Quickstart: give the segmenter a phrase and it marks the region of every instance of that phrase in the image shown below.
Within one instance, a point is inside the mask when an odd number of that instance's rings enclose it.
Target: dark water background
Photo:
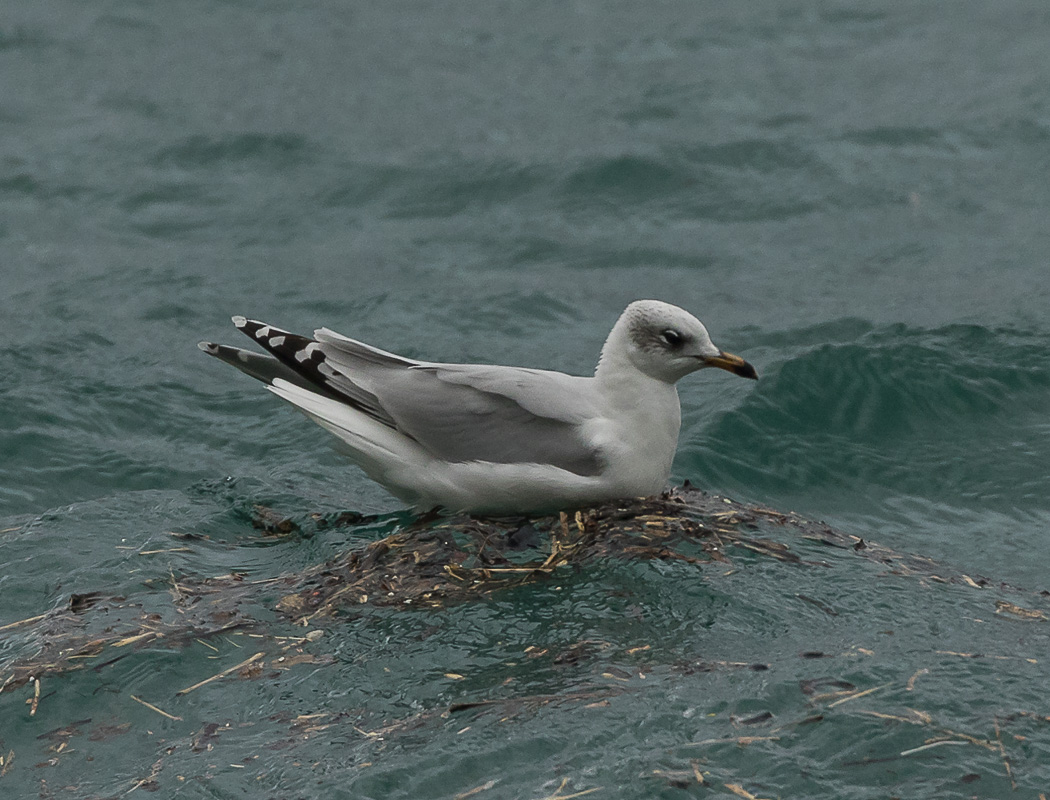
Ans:
[[[799,512],[872,540],[1037,592],[1050,586],[1050,6],[1042,2],[512,3],[174,2],[7,0],[0,18],[0,626],[64,605],[72,592],[104,590],[163,604],[167,576],[242,572],[260,579],[323,560],[404,524],[398,505],[332,453],[325,433],[195,347],[199,338],[239,343],[227,317],[238,312],[304,332],[322,324],[408,356],[540,366],[587,374],[612,323],[629,300],[650,296],[678,303],[704,319],[718,345],[749,358],[763,376],[757,384],[705,373],[682,383],[684,424],[674,476],[741,499]],[[664,564],[610,563],[447,612],[366,612],[330,626],[314,649],[335,661],[254,681],[223,681],[178,699],[173,692],[243,660],[252,645],[233,637],[184,649],[144,648],[111,669],[43,681],[38,713],[30,717],[28,686],[0,695],[3,797],[113,797],[157,787],[163,797],[449,798],[483,787],[471,797],[730,797],[734,786],[759,798],[1006,797],[1013,790],[993,731],[998,723],[1020,798],[1050,791],[1050,622],[996,614],[996,590],[902,578],[809,544],[832,568],[811,571],[755,557],[725,571]],[[931,728],[857,713],[864,700],[827,710],[819,724],[799,682],[827,678],[879,690],[866,709],[903,717],[913,708],[980,741],[899,755],[928,741]],[[251,527],[248,510],[260,502],[295,518],[342,509],[384,514],[379,523],[272,541]],[[512,715],[434,716],[452,702],[563,693],[613,682],[632,690],[589,708],[566,701]],[[0,665],[40,646],[30,631],[0,631]],[[526,649],[570,650],[579,641],[602,643],[577,663],[527,657]],[[305,734],[287,721],[305,714],[343,715],[344,724]],[[768,663],[767,671],[681,669],[698,661]],[[47,732],[89,719],[61,751]],[[183,718],[171,721],[128,699],[133,693]],[[209,536],[180,552],[176,548],[171,531]],[[193,747],[207,723],[220,724],[211,746]],[[745,735],[765,737],[748,745],[696,743]],[[1037,609],[1037,594],[1010,601]],[[741,724],[768,711],[775,722]]]

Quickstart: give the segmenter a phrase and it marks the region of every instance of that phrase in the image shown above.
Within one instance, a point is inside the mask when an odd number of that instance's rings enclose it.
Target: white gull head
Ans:
[[[651,378],[670,384],[695,371],[707,367],[718,367],[747,378],[758,378],[754,368],[738,356],[723,352],[713,344],[706,328],[697,318],[679,307],[656,300],[638,300],[630,304],[621,315],[604,344],[595,376],[623,369],[628,364]]]

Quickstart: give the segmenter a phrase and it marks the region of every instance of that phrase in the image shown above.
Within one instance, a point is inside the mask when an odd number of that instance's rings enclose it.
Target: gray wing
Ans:
[[[597,449],[584,440],[580,423],[596,414],[587,379],[543,371],[494,366],[488,367],[432,364],[423,364],[377,377],[371,388],[399,428],[440,458],[450,461],[488,461],[498,463],[531,463],[550,464],[581,475],[598,475],[602,466]]]
[[[298,385],[337,399],[416,441],[436,457],[451,462],[477,461],[548,464],[583,475],[598,475],[602,466],[599,451],[583,438],[580,424],[598,413],[589,379],[547,371],[498,366],[432,364],[405,358],[323,329],[315,331],[316,340],[299,336],[256,321],[235,317],[235,325],[277,358],[255,355],[238,349],[202,343],[201,349],[268,383],[280,376]]]

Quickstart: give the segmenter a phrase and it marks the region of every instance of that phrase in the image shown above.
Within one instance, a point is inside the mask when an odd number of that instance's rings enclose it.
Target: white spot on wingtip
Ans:
[[[255,332],[255,337],[260,340],[268,337],[271,333],[271,329],[269,325],[264,325]]]
[[[314,351],[318,349],[319,346],[317,342],[312,342],[303,349],[298,351],[295,355],[296,360],[303,363],[309,359]]]
[[[247,320],[244,316],[237,315],[230,317],[234,325],[239,328],[243,328],[247,323]]]
[[[212,353],[216,350],[217,346],[213,343],[202,341],[197,344],[199,349],[207,353]]]
[[[285,342],[286,338],[283,334],[282,335],[271,338],[268,344],[272,347],[278,347],[282,346]]]

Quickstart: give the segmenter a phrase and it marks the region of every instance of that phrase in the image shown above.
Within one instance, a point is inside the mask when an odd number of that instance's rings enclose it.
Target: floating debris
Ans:
[[[134,695],[130,695],[131,699],[139,703],[153,711],[173,721],[182,721],[182,717],[174,715],[164,711],[156,706]]]
[[[460,515],[426,515],[380,539],[303,570],[255,580],[237,573],[205,578],[170,571],[152,579],[149,609],[141,600],[94,591],[74,594],[50,611],[0,626],[0,635],[20,638],[38,650],[0,663],[0,693],[26,686],[30,717],[41,703],[41,679],[78,670],[103,670],[143,648],[205,647],[219,657],[226,643],[247,648],[239,662],[175,693],[179,697],[220,680],[253,679],[306,665],[333,663],[333,657],[322,653],[325,625],[375,609],[432,610],[485,599],[525,584],[559,589],[558,577],[588,564],[614,559],[670,562],[705,573],[710,581],[745,569],[757,559],[772,559],[798,569],[827,569],[814,543],[879,565],[880,573],[964,586],[967,591],[993,593],[995,611],[1004,624],[1047,621],[1046,597],[955,571],[923,557],[901,553],[793,514],[745,504],[683,486],[662,496],[615,503],[523,523],[521,519],[483,519]],[[350,712],[307,714],[284,720],[295,734],[334,729],[375,741],[455,718],[466,733],[479,717],[494,715],[501,722],[562,705],[598,710],[615,703],[618,696],[643,690],[645,678],[662,669],[680,676],[726,670],[768,670],[771,664],[689,657],[672,664],[647,663],[658,643],[634,642],[622,647],[592,637],[569,644],[538,643],[525,648],[522,659],[545,659],[553,668],[566,669],[597,662],[591,680],[605,680],[557,693],[501,698],[481,697],[438,706],[403,719],[367,721]],[[932,669],[920,666],[905,682],[864,687],[830,676],[799,681],[804,708],[796,721],[783,721],[766,711],[728,720],[762,735],[712,738],[680,745],[685,748],[760,747],[837,714],[925,728],[927,738],[893,757],[913,757],[938,747],[971,744],[996,752],[1011,782],[1016,781],[1000,723],[1050,720],[1046,715],[1028,711],[996,718],[984,737],[952,730],[936,723],[927,711],[888,706],[903,697],[917,697],[916,683]],[[648,773],[675,786],[718,785],[740,797],[759,797],[729,774],[701,772],[696,759]],[[362,515],[306,516],[291,524],[282,515],[257,507],[258,526],[270,535],[308,535],[311,529],[363,523]],[[227,728],[208,722],[188,739],[191,752],[210,751]],[[846,611],[823,598],[799,593],[794,596],[821,615],[835,618]],[[802,651],[799,659],[873,656],[872,650],[852,644],[845,652]],[[57,756],[79,732],[73,723],[48,735]],[[934,654],[967,658],[1037,660],[1023,656],[935,650]],[[133,694],[131,699],[173,723],[185,720]],[[130,790],[155,788],[160,760]],[[598,792],[598,787],[572,792],[564,782],[552,796],[562,800]],[[489,780],[460,795],[482,798],[497,785]],[[470,679],[450,666],[445,677],[470,691]],[[879,701],[881,710],[862,709],[852,702],[866,697]],[[122,735],[123,724],[97,729],[102,737]],[[0,777],[11,768],[14,751],[0,757]],[[135,551],[149,555],[182,552],[177,547]],[[1001,598],[1011,592],[1029,598],[1022,606]],[[621,653],[627,661],[607,663],[613,653]]]
[[[995,604],[996,613],[1000,614],[1009,615],[1019,619],[1045,621],[1048,619],[1046,612],[1036,609],[1030,609],[1021,607],[1003,600],[997,600]]]

